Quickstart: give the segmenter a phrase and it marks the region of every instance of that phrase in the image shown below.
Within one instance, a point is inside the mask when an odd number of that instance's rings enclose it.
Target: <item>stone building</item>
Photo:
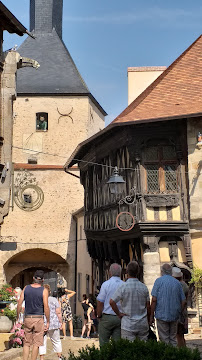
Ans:
[[[12,49],[3,52],[3,33],[6,29],[10,33],[15,33],[22,37],[26,32],[31,36],[27,29],[19,22],[11,12],[7,8],[1,1],[0,6],[0,16],[1,20],[0,27],[0,98],[0,175],[1,179],[0,184],[0,224],[2,224],[4,217],[9,213],[10,197],[10,190],[12,167],[12,145],[13,123],[13,103],[16,98],[16,77],[17,69],[23,66],[36,66],[38,63],[30,59],[25,59],[21,57],[19,53]],[[1,242],[0,250],[5,250],[9,248],[15,248],[15,244],[7,244]]]
[[[17,247],[14,251],[5,252],[1,258],[0,276],[1,280],[9,282],[14,286],[23,286],[31,281],[34,270],[39,267],[46,271],[46,278],[53,288],[57,285],[64,286],[74,289],[76,282],[75,276],[76,272],[75,265],[76,238],[75,233],[76,223],[72,215],[83,206],[83,187],[78,183],[79,170],[77,166],[73,167],[67,175],[64,171],[63,165],[67,153],[69,157],[77,144],[103,128],[105,112],[90,92],[82,78],[62,39],[62,18],[63,0],[46,0],[46,7],[43,0],[30,0],[30,31],[35,35],[35,40],[27,38],[19,48],[19,52],[21,56],[37,59],[40,65],[37,71],[31,68],[19,70],[17,78],[17,98],[14,108],[13,145],[13,154],[14,172],[11,205],[14,209],[4,221],[1,234],[3,241],[15,243]]]
[[[97,279],[94,279],[94,284],[101,282],[108,277],[109,264],[114,261],[121,262],[123,269],[123,273],[128,262],[134,259],[139,262],[141,269],[141,277],[151,290],[155,280],[160,274],[160,265],[166,262],[179,267],[183,271],[185,279],[189,282],[193,263],[202,268],[201,255],[201,208],[200,204],[201,196],[200,188],[201,182],[200,168],[201,164],[201,153],[198,134],[201,130],[202,120],[201,116],[202,102],[201,98],[202,86],[202,66],[201,62],[202,40],[201,36],[166,69],[105,129],[80,144],[66,163],[66,170],[78,163],[81,174],[81,182],[85,190],[85,230],[89,252],[94,261],[94,265],[97,270]],[[108,182],[114,170],[114,176],[118,176],[116,166],[124,182],[111,191]],[[199,327],[200,317],[194,317],[192,326]]]

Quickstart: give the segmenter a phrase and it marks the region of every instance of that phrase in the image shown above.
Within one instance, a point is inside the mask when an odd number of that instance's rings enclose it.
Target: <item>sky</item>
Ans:
[[[106,126],[127,107],[128,92],[127,87],[127,68],[142,66],[169,66],[202,32],[202,0],[173,0],[169,1],[155,0],[71,0],[63,0],[63,39],[76,65],[92,94],[108,114],[106,118]],[[29,0],[4,0],[2,1],[25,27],[29,29]],[[4,32],[4,51],[12,47],[16,44],[19,46],[27,36],[21,37]]]

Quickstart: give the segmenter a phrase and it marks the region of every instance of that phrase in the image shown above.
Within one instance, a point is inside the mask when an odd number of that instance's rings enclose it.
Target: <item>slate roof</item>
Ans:
[[[37,94],[88,94],[89,91],[85,83],[79,73],[65,45],[59,37],[54,29],[51,33],[37,34],[35,40],[27,38],[19,48],[18,51],[21,56],[27,57],[39,61],[40,67],[37,71],[33,68],[23,68],[18,70],[17,75],[17,93],[20,94],[24,93]]]
[[[197,40],[176,59],[157,79],[124,110],[113,122],[113,124],[118,123],[134,122],[140,120],[151,121],[156,119],[176,117],[202,113],[202,35]]]
[[[65,164],[65,170],[79,161],[74,159],[81,159],[91,149],[98,139],[104,141],[105,136],[110,133],[113,137],[113,131],[118,127],[135,124],[146,123],[192,117],[202,116],[202,35],[176,59],[155,81],[132,102],[117,118],[104,129],[83,142],[79,144]]]

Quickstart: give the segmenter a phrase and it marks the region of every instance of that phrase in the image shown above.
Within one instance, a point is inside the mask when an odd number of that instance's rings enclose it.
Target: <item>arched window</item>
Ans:
[[[177,160],[175,146],[167,142],[162,140],[163,141],[158,141],[148,145],[144,150],[144,162],[145,174],[146,192],[155,194],[160,193],[174,193],[178,192],[177,164],[178,166]]]
[[[38,112],[40,113],[36,113],[36,130],[39,131],[47,131],[48,129],[48,113],[42,112]]]

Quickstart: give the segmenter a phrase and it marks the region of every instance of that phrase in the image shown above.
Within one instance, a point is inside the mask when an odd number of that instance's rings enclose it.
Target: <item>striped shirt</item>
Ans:
[[[156,319],[162,320],[168,322],[175,321],[179,318],[181,310],[181,303],[185,300],[185,296],[183,292],[182,287],[179,281],[174,278],[170,275],[163,275],[162,277],[158,278],[155,282],[152,290],[151,295],[157,298],[156,308],[155,311],[155,315]]]
[[[132,331],[144,329],[147,331],[148,327],[147,312],[147,308],[146,304],[150,301],[148,288],[136,278],[130,278],[118,288],[112,297],[115,302],[121,301],[121,305],[123,310],[123,312],[127,315],[122,317],[121,324],[121,329],[129,331]]]

